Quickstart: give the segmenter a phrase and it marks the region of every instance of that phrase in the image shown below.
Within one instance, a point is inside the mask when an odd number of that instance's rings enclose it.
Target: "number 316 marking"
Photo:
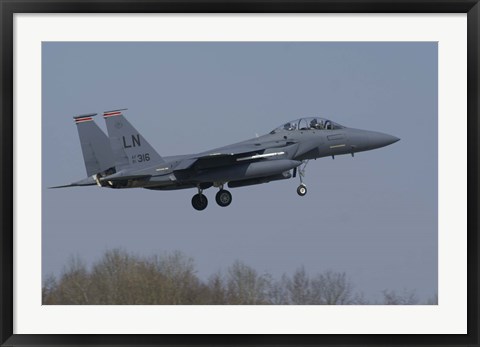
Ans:
[[[133,155],[132,157],[132,161],[133,163],[138,162],[145,162],[150,160],[150,158],[149,153],[145,153],[143,154]]]

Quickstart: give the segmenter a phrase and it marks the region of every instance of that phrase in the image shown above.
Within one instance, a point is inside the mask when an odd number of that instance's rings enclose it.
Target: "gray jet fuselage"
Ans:
[[[286,133],[280,133],[268,134],[230,145],[199,153],[179,156],[163,157],[166,162],[162,167],[167,169],[160,176],[154,167],[141,171],[146,174],[152,174],[151,180],[141,183],[137,187],[141,186],[151,189],[165,190],[189,188],[198,184],[206,187],[212,182],[227,182],[253,178],[262,177],[289,170],[299,166],[303,161],[325,157],[329,157],[347,154],[353,155],[356,153],[383,147],[398,141],[396,137],[382,133],[345,127],[331,130],[325,129],[319,130],[315,129],[297,130]],[[181,162],[186,159],[210,156],[214,157],[216,153],[223,153],[228,152],[229,148],[244,147],[254,147],[261,144],[266,144],[271,147],[267,149],[262,154],[276,154],[269,157],[263,157],[261,162],[265,169],[261,168],[257,171],[248,170],[259,166],[259,162],[237,162],[227,167],[223,167],[200,169],[189,177],[190,184],[172,184],[172,181],[166,173],[173,169]]]
[[[122,110],[104,112],[108,136],[93,121],[94,114],[83,115],[74,117],[78,130],[88,178],[63,187],[95,185],[112,188],[144,188],[154,190],[172,190],[190,188],[198,188],[198,193],[192,199],[192,206],[198,210],[204,210],[209,202],[202,191],[213,186],[219,188],[216,198],[217,203],[223,207],[230,205],[232,198],[231,193],[224,188],[225,184],[232,188],[259,184],[296,177],[299,173],[300,184],[296,192],[302,197],[308,192],[303,180],[306,163],[312,159],[357,153],[386,146],[398,141],[397,137],[378,132],[349,128],[338,124],[330,120],[318,117],[301,118],[284,124],[267,134],[241,142],[195,154],[165,157],[160,156],[146,140],[127,120],[123,115]]]

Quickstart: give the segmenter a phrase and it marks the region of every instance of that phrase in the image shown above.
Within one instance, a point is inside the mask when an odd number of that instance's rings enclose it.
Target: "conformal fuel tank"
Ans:
[[[268,176],[282,173],[283,172],[294,168],[300,165],[302,161],[298,161],[286,159],[278,159],[276,160],[266,160],[257,162],[240,164],[223,168],[220,168],[196,175],[191,179],[200,182],[229,181],[240,180],[244,179]]]

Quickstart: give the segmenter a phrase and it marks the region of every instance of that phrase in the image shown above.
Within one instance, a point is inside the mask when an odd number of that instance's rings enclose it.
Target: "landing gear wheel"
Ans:
[[[200,193],[195,195],[194,195],[192,199],[192,205],[195,209],[200,211],[205,209],[206,208],[208,204],[208,200],[206,196]]]
[[[225,207],[231,204],[232,200],[232,196],[230,192],[226,190],[222,189],[218,191],[215,198],[218,205],[222,207]]]
[[[305,185],[301,184],[297,189],[297,194],[301,196],[305,196],[307,193],[307,189]]]
[[[300,166],[298,167],[298,171],[300,180],[300,184],[297,189],[297,194],[300,196],[304,196],[307,194],[307,190],[306,186],[303,182],[303,178],[305,175],[306,166],[308,165],[309,160],[304,160]]]

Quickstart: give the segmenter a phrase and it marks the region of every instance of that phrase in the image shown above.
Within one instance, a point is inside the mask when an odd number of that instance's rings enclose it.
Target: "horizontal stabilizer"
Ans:
[[[61,188],[74,187],[85,186],[89,186],[96,185],[96,183],[84,184],[79,184],[71,183],[73,184],[57,186],[48,187],[48,189],[54,189]]]
[[[87,186],[97,185],[97,184],[96,180],[92,177],[88,177],[88,178],[66,185],[64,185],[49,187],[48,189],[64,188],[68,187]]]

